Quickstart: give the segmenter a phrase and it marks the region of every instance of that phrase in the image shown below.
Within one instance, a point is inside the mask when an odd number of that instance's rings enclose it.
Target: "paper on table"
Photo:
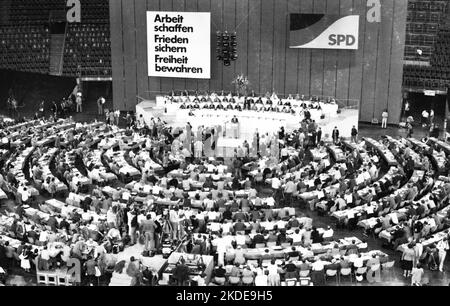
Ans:
[[[130,197],[130,193],[128,192],[124,192],[122,195],[122,199],[126,201],[128,201]]]
[[[353,201],[353,195],[351,194],[346,194],[344,197],[345,200],[347,204],[351,204]]]
[[[399,223],[398,218],[396,213],[391,213],[390,215],[391,219],[394,224],[398,224]]]

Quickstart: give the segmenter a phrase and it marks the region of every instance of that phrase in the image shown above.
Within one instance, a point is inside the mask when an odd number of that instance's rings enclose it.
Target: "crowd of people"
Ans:
[[[256,132],[253,144],[246,143],[230,160],[206,155],[204,146],[195,154],[195,142],[214,144],[210,127],[194,132],[188,127],[172,129],[159,119],[152,119],[150,127],[141,117],[135,119],[128,113],[125,128],[119,128],[115,111],[105,122],[82,124],[69,119],[42,118],[32,121],[2,123],[2,169],[0,187],[6,198],[12,199],[0,216],[0,266],[5,273],[16,273],[19,268],[27,272],[64,271],[76,260],[80,262],[81,278],[73,281],[91,285],[113,283],[118,274],[127,274],[132,285],[162,285],[163,272],[146,263],[145,257],[168,256],[174,252],[213,257],[214,268],[210,276],[204,270],[192,278],[191,267],[180,259],[167,284],[266,285],[275,286],[309,277],[316,286],[322,284],[336,273],[353,275],[357,281],[368,280],[382,269],[387,269],[393,259],[383,251],[370,249],[366,240],[372,235],[386,240],[391,247],[402,251],[401,263],[406,278],[412,275],[411,284],[422,284],[423,265],[443,271],[448,244],[449,223],[447,162],[445,154],[433,144],[384,137],[379,141],[367,138],[359,139],[356,127],[352,128],[351,139],[342,139],[337,128],[326,138],[314,121],[305,117],[297,130],[288,132],[283,129],[267,143]],[[357,227],[364,228],[364,237],[335,238],[335,230],[342,226],[357,232]],[[317,227],[310,211],[329,216],[329,226]]]

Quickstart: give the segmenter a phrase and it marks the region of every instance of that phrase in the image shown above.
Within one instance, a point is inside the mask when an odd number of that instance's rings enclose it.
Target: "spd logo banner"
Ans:
[[[339,15],[309,14],[290,14],[290,48],[313,49],[344,49],[357,50],[359,43],[359,15],[337,16]]]

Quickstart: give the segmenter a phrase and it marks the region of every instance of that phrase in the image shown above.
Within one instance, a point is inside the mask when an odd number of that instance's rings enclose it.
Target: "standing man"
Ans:
[[[332,137],[334,144],[337,144],[339,141],[339,134],[340,134],[338,129],[339,128],[335,127],[332,133]]]
[[[448,249],[449,251],[449,246],[448,237],[445,237],[443,240],[439,241],[436,247],[437,247],[439,258],[439,271],[442,272],[443,272],[443,268],[447,253]]]
[[[120,110],[118,109],[114,111],[115,124],[118,126],[119,126],[120,120]]]
[[[406,101],[405,104],[404,110],[404,114],[406,118],[409,116],[410,109],[410,105],[408,101]]]
[[[322,135],[322,132],[321,127],[318,127],[317,134],[316,133],[317,144],[320,144]]]
[[[355,126],[353,126],[351,132],[351,140],[352,142],[357,143],[357,140],[358,132]]]
[[[145,251],[149,253],[155,250],[156,249],[155,236],[155,232],[156,226],[155,222],[151,219],[151,215],[149,213],[146,217],[146,219],[141,222],[141,228],[140,232],[144,235],[145,239]]]
[[[385,109],[382,114],[382,123],[381,127],[385,129],[387,129],[388,115],[387,109]]]
[[[431,126],[434,122],[434,115],[435,117],[434,112],[434,111],[432,108],[429,113],[429,122]]]
[[[81,113],[82,111],[82,94],[79,90],[79,92],[77,92],[76,97],[76,111],[77,113]]]
[[[203,143],[200,139],[196,141],[194,145],[194,153],[195,151],[194,157],[198,159],[201,159],[203,154]]]
[[[424,127],[428,124],[429,114],[427,111],[428,110],[423,110],[422,115],[422,126]]]
[[[39,114],[40,118],[45,117],[44,108],[45,104],[44,100],[42,100],[39,106]]]
[[[98,115],[103,115],[103,107],[106,101],[104,98],[105,97],[99,97],[99,99],[97,101],[98,111]]]
[[[178,207],[175,207],[169,210],[169,221],[171,225],[172,231],[172,239],[175,241],[179,241],[181,237],[180,236],[180,220],[179,216]]]
[[[231,123],[233,123],[233,138],[238,139],[239,137],[239,121],[235,114],[231,120]]]

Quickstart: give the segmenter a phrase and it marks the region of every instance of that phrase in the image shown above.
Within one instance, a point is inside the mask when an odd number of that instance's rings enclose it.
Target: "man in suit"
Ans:
[[[337,127],[335,127],[332,133],[332,138],[334,143],[337,144],[339,141],[339,131]]]
[[[322,131],[320,127],[319,127],[317,131],[316,136],[317,144],[319,144],[321,140],[322,135]]]
[[[151,215],[149,213],[146,218],[146,220],[141,221],[141,228],[140,232],[144,234],[145,240],[145,251],[151,251],[155,250],[155,234],[156,226],[155,222],[151,219]]]
[[[357,143],[357,140],[358,132],[355,126],[353,126],[351,132],[351,140],[352,142]]]

